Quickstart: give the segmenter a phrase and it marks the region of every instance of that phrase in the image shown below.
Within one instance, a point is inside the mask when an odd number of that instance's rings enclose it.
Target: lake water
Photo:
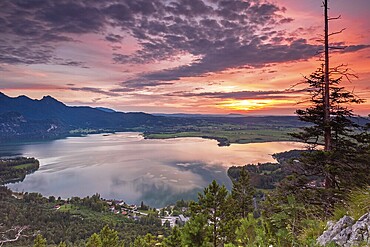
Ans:
[[[166,205],[179,199],[196,199],[198,193],[214,179],[230,188],[232,184],[226,173],[227,168],[234,165],[238,166],[253,163],[274,161],[271,155],[278,152],[302,148],[303,144],[291,142],[276,142],[245,144],[233,144],[227,147],[219,147],[216,141],[198,138],[182,138],[162,140],[153,140],[145,139],[138,133],[119,133],[107,135],[91,135],[84,137],[72,137],[46,142],[5,145],[0,145],[0,155],[9,153],[36,158],[40,161],[40,169],[34,173],[26,176],[23,182],[7,185],[13,190],[18,191],[39,192],[46,196],[53,195],[65,198],[73,196],[83,197],[97,193],[107,199],[121,199],[129,203],[139,203],[143,201],[151,206],[158,207]]]

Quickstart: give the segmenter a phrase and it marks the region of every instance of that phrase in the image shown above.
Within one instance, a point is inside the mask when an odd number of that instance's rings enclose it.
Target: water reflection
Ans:
[[[96,193],[100,193],[105,198],[123,199],[130,203],[138,203],[143,200],[150,205],[158,207],[178,199],[195,199],[197,194],[214,179],[230,188],[231,184],[226,172],[227,167],[234,165],[244,165],[250,163],[266,162],[273,161],[271,154],[302,147],[302,144],[289,142],[279,142],[244,144],[234,144],[228,147],[218,147],[216,141],[197,138],[184,138],[164,140],[145,140],[137,133],[119,133],[110,135],[92,135],[80,138],[74,137],[47,142],[0,146],[0,155],[6,153],[14,153],[36,158],[40,160],[40,169],[33,174],[27,176],[23,182],[9,185],[11,189],[21,191],[35,191],[47,196],[52,195],[65,197],[78,196],[82,197]]]

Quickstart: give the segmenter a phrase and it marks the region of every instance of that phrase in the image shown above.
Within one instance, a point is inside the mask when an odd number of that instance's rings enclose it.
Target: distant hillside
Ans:
[[[111,112],[86,106],[76,107],[71,107],[49,96],[45,96],[40,100],[34,100],[25,96],[9,97],[0,92],[0,139],[23,138],[30,138],[37,137],[41,138],[56,137],[60,135],[67,134],[70,130],[79,129],[102,129],[116,131],[146,126],[154,126],[161,123],[162,117],[153,116],[149,114],[138,112],[133,113]]]
[[[45,96],[40,100],[34,100],[24,96],[20,96],[13,98],[7,96],[3,94],[0,94],[0,115],[9,112],[17,112],[27,119],[32,120],[58,120],[70,128],[125,128],[136,127],[143,124],[149,124],[153,121],[157,121],[159,118],[145,113],[131,113],[111,112],[103,111],[99,109],[84,106],[78,107],[73,107],[67,106],[61,102],[49,96]]]
[[[109,108],[101,107],[97,107],[94,109],[96,109],[106,112],[117,112],[114,110]]]
[[[0,92],[0,139],[38,139],[57,138],[63,136],[114,131],[137,131],[144,132],[146,137],[154,138],[173,137],[181,136],[185,137],[192,136],[224,140],[228,143],[240,143],[268,141],[287,140],[286,133],[304,125],[296,116],[273,116],[249,117],[239,114],[217,115],[205,114],[167,114],[154,115],[138,112],[127,113],[117,112],[109,108],[81,106],[68,106],[50,96],[45,96],[39,100],[30,99],[26,96],[10,97]],[[261,133],[266,137],[261,138]]]

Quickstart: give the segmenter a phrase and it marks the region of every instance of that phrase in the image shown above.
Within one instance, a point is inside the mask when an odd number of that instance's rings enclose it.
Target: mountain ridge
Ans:
[[[146,113],[138,112],[127,113],[119,112],[109,112],[87,106],[68,106],[52,97],[48,95],[39,100],[30,98],[24,95],[16,97],[10,97],[0,92],[0,138],[16,138],[39,136],[41,139],[49,137],[56,137],[62,135],[67,135],[71,130],[78,129],[92,129],[96,130],[103,129],[109,131],[127,130],[131,128],[135,128],[146,125],[154,125],[160,121],[163,117],[156,117]],[[22,118],[23,122],[17,121]]]

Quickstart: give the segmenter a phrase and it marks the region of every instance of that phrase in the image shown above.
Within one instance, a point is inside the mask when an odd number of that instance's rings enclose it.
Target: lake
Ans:
[[[235,165],[239,166],[251,163],[272,162],[274,153],[303,148],[303,144],[292,142],[275,142],[244,144],[233,144],[227,147],[218,147],[217,141],[199,138],[181,138],[161,140],[145,139],[138,133],[118,133],[107,135],[99,134],[82,137],[72,137],[46,142],[24,143],[8,145],[4,144],[0,145],[0,154],[13,154],[37,158],[40,162],[40,169],[34,173],[27,176],[23,182],[7,185],[11,189],[16,191],[39,192],[46,196],[52,195],[64,198],[75,196],[83,197],[97,193],[107,199],[121,199],[129,203],[139,203],[143,201],[147,204],[154,207],[160,207],[180,199],[196,199],[198,193],[214,179],[230,188],[231,182],[226,173],[228,167]]]

